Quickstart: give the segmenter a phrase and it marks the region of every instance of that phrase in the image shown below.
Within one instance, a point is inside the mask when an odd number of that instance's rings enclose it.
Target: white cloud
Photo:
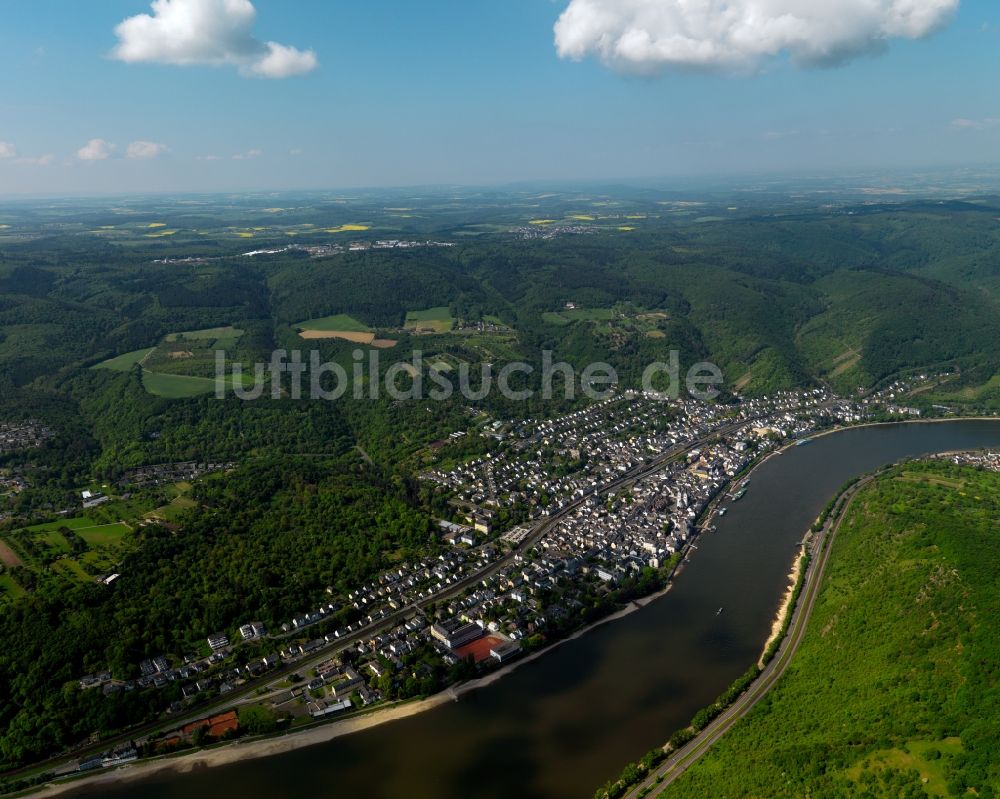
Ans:
[[[953,119],[951,125],[958,130],[982,130],[1000,125],[1000,118],[987,118],[979,120],[964,118]]]
[[[280,79],[307,73],[315,69],[319,65],[314,51],[301,51],[295,48],[268,41],[266,45],[268,49],[267,54],[247,65],[243,71],[248,74],[260,77]]]
[[[8,142],[0,141],[0,159],[14,158],[16,155],[16,148]]]
[[[262,150],[258,149],[251,149],[242,153],[234,154],[232,157],[233,160],[247,160],[256,158],[262,155]]]
[[[142,140],[138,140],[130,143],[127,148],[126,157],[130,159],[152,159],[157,157],[167,151],[167,147],[163,144],[155,142]]]
[[[126,18],[115,29],[119,42],[112,52],[114,58],[130,63],[149,62],[177,65],[234,65],[245,76],[281,79],[310,72],[319,65],[313,50],[302,50],[274,42],[262,42],[251,35],[257,12],[250,0],[153,0],[151,4],[152,14],[142,14]]]
[[[50,154],[45,154],[37,157],[23,157],[16,160],[16,164],[26,165],[49,166],[54,160],[54,155]]]
[[[835,66],[860,55],[882,52],[892,38],[924,38],[948,23],[961,0],[572,0],[555,25],[555,44],[560,57],[576,60],[595,55],[606,65],[625,72],[655,74],[671,68],[744,73],[758,69],[769,59],[786,55],[799,67]]]
[[[216,161],[220,160],[220,156],[212,154],[205,155],[197,156],[196,155],[195,160],[202,161]]]
[[[117,146],[103,139],[95,138],[90,140],[81,148],[77,152],[77,156],[80,160],[87,161],[94,161],[105,160],[111,157],[116,147]]]

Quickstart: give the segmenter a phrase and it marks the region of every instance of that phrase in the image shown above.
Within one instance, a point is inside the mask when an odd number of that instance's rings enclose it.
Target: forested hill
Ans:
[[[557,207],[538,209],[552,218],[535,219],[519,205],[471,206],[462,218],[435,207],[387,217],[382,209],[330,205],[286,210],[245,233],[223,222],[262,223],[257,210],[220,209],[214,231],[204,210],[194,220],[169,205],[134,211],[126,226],[112,211],[88,211],[72,236],[21,219],[0,213],[10,223],[0,239],[0,383],[51,388],[70,373],[112,357],[153,347],[178,331],[238,329],[239,338],[219,336],[234,356],[250,362],[276,346],[302,344],[297,332],[304,320],[351,317],[351,330],[370,330],[399,343],[389,356],[417,345],[473,362],[517,356],[535,360],[544,348],[573,363],[608,360],[633,382],[645,364],[679,348],[685,361],[708,359],[720,364],[730,385],[754,393],[822,380],[844,391],[872,385],[901,372],[939,367],[962,371],[962,386],[985,386],[999,370],[1000,203],[994,201],[770,207],[761,200],[736,208],[648,201],[583,202],[563,197]],[[146,361],[147,372],[210,376],[211,364],[196,347],[179,360]],[[352,251],[344,245],[407,235],[419,243],[431,235],[453,245]],[[371,224],[322,228],[302,219],[350,219],[346,214],[375,216]],[[406,321],[429,308],[447,323],[436,331]],[[186,386],[149,378],[151,391],[169,394]],[[496,326],[488,336],[455,335],[483,322]],[[290,242],[319,250],[286,249]]]
[[[816,799],[948,796],[993,797],[1000,788],[1000,728],[995,711],[1000,705],[1000,590],[1000,474],[936,463],[908,465],[894,471],[862,491],[839,532],[807,634],[790,668],[767,697],[716,744],[705,757],[661,795],[666,799],[717,797],[812,797]]]

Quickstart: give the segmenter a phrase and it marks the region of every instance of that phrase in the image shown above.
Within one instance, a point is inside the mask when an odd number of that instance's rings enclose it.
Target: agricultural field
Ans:
[[[54,519],[8,532],[0,543],[0,595],[12,599],[28,592],[9,570],[23,567],[31,577],[26,585],[42,585],[63,580],[90,581],[117,568],[124,554],[136,545],[132,535],[146,521],[173,522],[184,512],[197,505],[190,495],[192,483],[184,482],[139,492],[127,499],[114,499],[75,517]]]
[[[334,331],[357,332],[372,332],[368,326],[348,314],[338,314],[315,319],[313,319],[298,323],[294,328],[304,331],[318,331],[329,332]]]
[[[409,311],[406,315],[404,327],[416,333],[447,333],[453,329],[456,321],[447,306],[439,306],[423,310]]]
[[[354,343],[386,348],[393,346],[398,342],[381,339],[376,339],[376,334],[366,325],[348,314],[338,314],[305,321],[293,326],[301,339],[308,340],[323,340],[338,339]]]
[[[561,326],[566,326],[578,321],[608,321],[616,317],[615,309],[607,308],[586,309],[582,308],[573,308],[555,312],[546,312],[542,314],[542,318],[546,323]]]
[[[176,374],[161,373],[144,370],[143,375],[143,385],[150,394],[171,399],[195,397],[216,392],[216,378]],[[228,391],[238,384],[232,374],[226,374],[225,383]],[[249,374],[243,374],[241,383],[245,386],[252,384],[253,376]]]
[[[128,352],[97,364],[92,368],[126,372],[138,365],[142,368],[143,384],[150,394],[167,398],[189,398],[213,392],[215,388],[216,350],[224,350],[229,356],[236,348],[245,331],[232,326],[223,326],[167,334],[157,346]],[[233,380],[229,374],[226,385],[233,386]],[[249,382],[248,374],[243,380],[244,384]]]
[[[173,344],[185,342],[194,342],[199,346],[209,347],[215,349],[231,347],[235,346],[245,331],[230,325],[212,328],[168,334],[164,339],[164,344]]]
[[[350,223],[331,228],[326,228],[324,232],[331,234],[336,234],[350,232],[364,232],[371,229],[371,225],[363,224],[356,224]]]
[[[129,371],[137,365],[143,363],[143,361],[155,352],[156,347],[137,350],[123,354],[104,361],[94,366],[95,369],[107,369],[115,371],[125,372]]]

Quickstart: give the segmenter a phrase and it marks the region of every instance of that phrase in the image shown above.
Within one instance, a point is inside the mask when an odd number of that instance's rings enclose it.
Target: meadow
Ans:
[[[230,325],[166,334],[156,347],[136,350],[110,358],[95,365],[92,369],[104,369],[126,373],[137,366],[141,367],[143,384],[149,394],[170,399],[189,398],[215,392],[216,351],[226,351],[228,359],[235,352],[245,331]],[[229,373],[225,380],[228,389],[237,384]],[[250,384],[250,375],[244,375],[240,384]]]
[[[423,310],[412,310],[407,312],[404,327],[418,333],[428,332],[441,333],[447,333],[454,328],[455,320],[447,306],[438,306]]]

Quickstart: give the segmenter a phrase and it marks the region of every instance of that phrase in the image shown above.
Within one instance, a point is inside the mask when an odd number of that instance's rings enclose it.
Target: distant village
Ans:
[[[0,422],[0,455],[21,450],[33,449],[42,446],[45,441],[53,437],[53,431],[39,421],[33,420],[22,422]]]

